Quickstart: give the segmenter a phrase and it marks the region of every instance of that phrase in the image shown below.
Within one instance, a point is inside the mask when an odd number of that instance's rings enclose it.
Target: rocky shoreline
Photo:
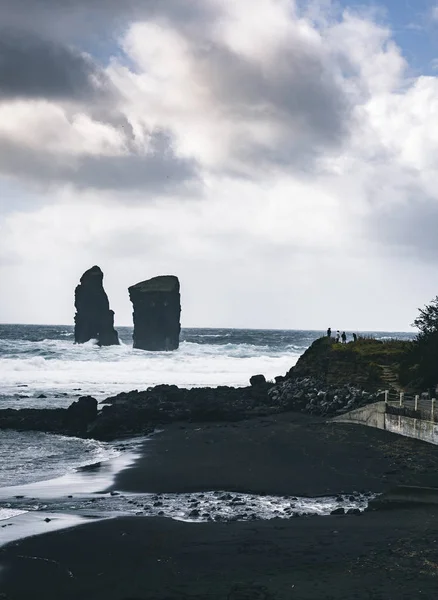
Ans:
[[[263,383],[242,388],[223,387],[186,389],[175,386],[161,385],[142,391],[133,391],[119,394],[103,401],[99,412],[95,398],[84,396],[65,409],[0,409],[0,429],[33,430],[108,441],[132,435],[147,435],[157,426],[177,422],[231,422],[294,411],[320,416],[334,416],[379,400],[384,392],[369,392],[352,385],[328,385],[315,378],[289,379],[279,384]]]
[[[0,409],[0,429],[34,430],[108,441],[128,436],[149,434],[155,427],[175,422],[231,422],[294,411],[322,417],[335,416],[383,399],[383,388],[376,387],[376,381],[366,384],[364,379],[369,378],[370,366],[364,359],[353,360],[347,350],[340,351],[329,338],[321,338],[315,341],[286,375],[277,377],[275,382],[267,382],[262,374],[251,377],[250,386],[237,388],[221,386],[214,388],[180,388],[174,385],[159,385],[143,391],[136,390],[119,394],[102,401],[100,411],[95,399],[88,396],[82,397],[66,409]],[[341,360],[345,359],[344,375],[335,383],[330,373],[330,365],[336,365],[335,371],[339,373]]]

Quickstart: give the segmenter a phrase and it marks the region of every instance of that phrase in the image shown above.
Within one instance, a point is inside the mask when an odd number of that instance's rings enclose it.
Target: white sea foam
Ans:
[[[10,430],[2,430],[0,434],[0,489],[10,486],[27,484],[33,482],[47,480],[61,476],[67,473],[74,473],[77,468],[120,456],[120,452],[115,445],[98,441],[57,435],[40,432],[18,432]]]
[[[0,363],[0,377],[1,381],[0,406],[17,408],[51,406],[64,406],[71,402],[71,395],[90,394],[99,397],[133,389],[141,389],[164,383],[187,387],[228,385],[233,386],[243,386],[248,384],[250,376],[256,373],[262,373],[269,379],[286,372],[296,361],[303,350],[292,345],[275,348],[268,345],[236,344],[229,343],[217,344],[183,342],[176,352],[145,352],[124,344],[100,349],[94,342],[74,346],[71,340],[44,340],[40,342],[14,341],[12,350],[7,353],[9,342],[0,341],[3,348],[3,357]],[[36,401],[40,393],[50,397]],[[67,393],[69,398],[52,398]]]
[[[24,510],[18,509],[5,508],[1,508],[0,506],[0,521],[7,520],[14,517],[19,515],[24,514],[28,511]]]
[[[194,522],[265,519],[281,518],[288,519],[294,516],[309,515],[328,516],[336,509],[342,508],[346,512],[353,509],[363,511],[374,494],[362,494],[316,497],[304,497],[263,495],[214,491],[204,491],[199,493],[185,494],[134,494],[121,492],[114,496],[107,494],[74,494],[74,496],[39,499],[22,498],[8,503],[18,509],[26,511],[44,513],[48,511],[59,514],[65,513],[86,514],[101,517],[112,515],[141,516],[155,517],[160,516],[188,522]]]

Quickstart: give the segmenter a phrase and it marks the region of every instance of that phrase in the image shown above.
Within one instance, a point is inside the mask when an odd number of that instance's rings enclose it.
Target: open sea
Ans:
[[[325,332],[318,331],[274,330],[202,329],[182,329],[180,350],[172,352],[148,352],[132,349],[132,328],[118,327],[121,346],[101,348],[92,342],[81,345],[74,345],[73,327],[64,326],[14,325],[0,325],[0,408],[47,408],[66,407],[80,395],[92,395],[99,400],[122,391],[139,390],[158,384],[175,384],[182,387],[227,385],[234,386],[246,386],[252,374],[262,373],[269,379],[285,374],[310,344]],[[52,479],[74,471],[85,465],[103,461],[118,456],[117,445],[35,432],[0,431],[0,488]],[[366,334],[383,339],[393,338],[412,339],[412,334],[395,332],[370,332]]]

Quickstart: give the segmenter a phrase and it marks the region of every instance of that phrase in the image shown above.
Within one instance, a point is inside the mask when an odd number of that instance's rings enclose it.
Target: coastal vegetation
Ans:
[[[419,391],[434,390],[438,382],[438,295],[427,305],[423,309],[419,309],[419,315],[414,321],[413,326],[418,327],[419,333],[409,347],[401,363],[399,373],[400,383],[411,388],[414,388]]]

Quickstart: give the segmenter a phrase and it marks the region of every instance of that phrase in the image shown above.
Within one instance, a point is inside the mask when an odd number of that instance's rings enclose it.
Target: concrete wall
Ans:
[[[421,440],[438,445],[438,423],[434,423],[418,419],[390,414],[385,414],[386,406],[384,402],[379,402],[355,410],[335,418],[331,421],[343,423],[353,423],[387,430],[394,433]]]
[[[376,402],[378,403],[371,404],[334,418],[333,421],[343,423],[352,423],[361,424],[381,429],[385,429],[385,414],[386,406],[384,402]]]
[[[438,424],[423,420],[389,414],[385,414],[385,424],[387,430],[398,434],[422,440],[434,444],[438,444]]]

